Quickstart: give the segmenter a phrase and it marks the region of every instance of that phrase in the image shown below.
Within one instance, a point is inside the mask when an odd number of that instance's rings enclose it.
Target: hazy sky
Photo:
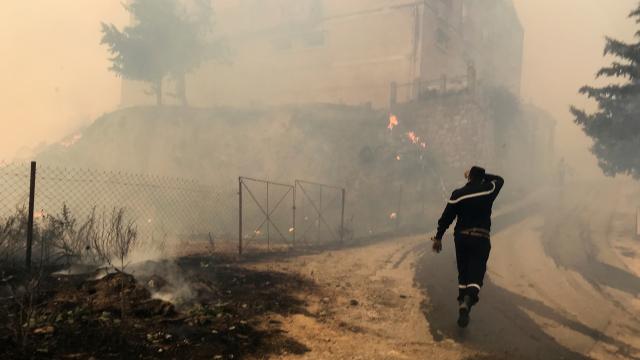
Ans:
[[[0,99],[0,159],[10,159],[22,148],[35,146],[44,141],[50,142],[57,140],[73,129],[102,113],[112,109],[120,102],[119,81],[109,72],[104,48],[99,46],[100,34],[100,21],[107,20],[123,24],[128,17],[122,9],[120,0],[37,0],[33,1],[15,0],[3,0],[0,15]]]
[[[522,92],[524,100],[540,106],[552,113],[558,119],[558,149],[578,164],[591,164],[595,170],[595,159],[587,150],[589,141],[573,123],[568,109],[570,104],[588,108],[591,104],[576,91],[585,84],[595,84],[594,77],[597,70],[609,60],[602,57],[605,35],[625,40],[631,40],[638,27],[627,15],[640,2],[636,0],[513,0],[525,29],[525,45]]]
[[[5,0],[0,18],[0,53],[4,55],[0,65],[0,134],[0,159],[9,159],[22,149],[36,146],[40,143],[56,141],[73,129],[103,113],[114,109],[119,104],[119,80],[109,71],[106,50],[99,45],[101,20],[124,24],[128,18],[121,6],[121,0],[39,0],[33,1]],[[629,40],[635,30],[635,24],[626,18],[627,13],[637,4],[637,0],[514,0],[526,32],[522,95],[524,99],[545,108],[558,118],[562,150],[570,153],[572,158],[589,159],[588,153],[584,150],[589,143],[572,124],[568,111],[569,104],[585,105],[585,101],[576,92],[580,86],[591,82],[596,71],[604,62],[601,56],[605,34]]]

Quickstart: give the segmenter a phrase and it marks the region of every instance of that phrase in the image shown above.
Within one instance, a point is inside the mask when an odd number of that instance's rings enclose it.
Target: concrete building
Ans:
[[[505,86],[518,95],[520,86],[523,30],[510,0],[217,0],[215,4],[217,33],[224,37],[231,53],[229,62],[210,62],[188,75],[186,87],[190,104],[197,106],[306,103],[317,102],[354,104],[371,103],[375,107],[385,107],[389,104],[390,84],[397,83],[399,102],[416,97],[423,87],[415,84],[430,84],[445,78],[452,84],[465,82],[467,73],[471,68],[480,82]],[[149,93],[147,84],[124,80],[122,98],[123,106],[153,103],[154,97]],[[167,96],[173,92],[171,80],[167,78]]]
[[[463,32],[465,52],[463,56],[475,64],[478,69],[480,80],[489,85],[504,86],[516,95],[520,94],[524,32],[516,11],[511,0],[465,0],[463,4]]]

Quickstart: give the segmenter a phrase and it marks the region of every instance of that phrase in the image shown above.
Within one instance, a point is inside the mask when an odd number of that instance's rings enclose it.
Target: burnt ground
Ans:
[[[252,270],[235,264],[209,265],[211,258],[182,258],[176,263],[183,274],[181,287],[187,285],[192,289],[188,300],[177,306],[159,299],[152,298],[152,294],[172,285],[158,275],[134,277],[120,273],[108,275],[98,280],[92,280],[86,276],[50,276],[42,279],[37,299],[33,302],[37,311],[32,323],[22,325],[26,336],[21,340],[16,327],[19,307],[16,301],[3,299],[0,321],[4,326],[0,330],[0,358],[24,359],[31,358],[82,359],[137,358],[148,359],[199,358],[218,359],[267,358],[276,354],[300,354],[310,350],[282,331],[278,321],[269,320],[267,315],[278,314],[284,316],[306,312],[305,305],[297,296],[298,292],[313,293],[318,290],[311,282],[298,276],[281,272]]]

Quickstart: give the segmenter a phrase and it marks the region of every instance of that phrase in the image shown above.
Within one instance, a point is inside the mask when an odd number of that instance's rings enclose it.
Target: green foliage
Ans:
[[[184,83],[185,74],[196,68],[208,59],[221,56],[222,47],[219,41],[214,41],[212,37],[212,24],[213,10],[209,0],[195,0],[188,2],[191,6],[187,7],[178,0],[134,0],[124,8],[132,15],[133,24],[120,30],[113,24],[102,23],[102,36],[101,44],[108,46],[111,56],[111,71],[127,79],[150,82],[157,97],[158,106],[162,104],[162,81],[167,76],[173,76],[180,83],[178,96],[185,102]]]
[[[623,79],[621,83],[599,87],[585,86],[580,89],[580,93],[597,102],[599,108],[595,113],[589,114],[583,110],[571,106],[571,111],[575,118],[575,122],[582,127],[583,131],[594,140],[592,151],[598,159],[600,167],[606,175],[626,174],[640,180],[640,41],[633,43],[627,43],[613,39],[607,37],[604,55],[616,57],[619,61],[614,61],[607,67],[602,68],[597,74],[598,78],[602,77]],[[640,6],[628,16],[636,19],[636,23],[640,23]],[[640,39],[640,31],[638,31],[635,38]]]

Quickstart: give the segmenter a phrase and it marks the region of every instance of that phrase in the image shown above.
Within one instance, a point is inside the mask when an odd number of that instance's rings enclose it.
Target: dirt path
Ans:
[[[640,359],[640,322],[637,315],[640,280],[619,258],[620,248],[629,255],[634,245],[621,239],[629,239],[629,232],[619,228],[627,222],[619,220],[630,210],[620,204],[624,197],[619,186],[588,184],[562,195],[550,194],[561,201],[557,206],[549,207],[552,198],[540,199],[545,206],[506,214],[496,219],[487,281],[481,295],[481,304],[473,311],[471,328],[460,332],[452,321],[456,312],[455,293],[456,274],[451,241],[446,243],[448,252],[441,256],[427,254],[419,261],[417,280],[428,292],[430,300],[424,311],[435,339],[451,339],[472,349],[482,350],[506,358],[547,359],[581,359],[588,357],[603,359]]]
[[[323,290],[320,296],[309,296],[305,299],[309,315],[300,314],[289,317],[276,317],[272,320],[282,322],[282,329],[309,348],[309,352],[303,355],[284,355],[277,358],[286,359],[466,359],[476,358],[477,352],[468,350],[452,341],[435,341],[428,330],[428,325],[421,311],[424,296],[414,285],[414,265],[420,254],[426,249],[424,237],[409,237],[363,247],[329,252],[318,255],[297,257],[280,262],[254,265],[258,268],[276,271],[293,271],[312,278]]]
[[[594,358],[617,358],[640,359],[640,318],[638,314],[640,302],[640,273],[634,270],[633,263],[638,261],[636,254],[640,253],[640,244],[632,238],[631,226],[636,224],[633,220],[633,199],[638,199],[628,191],[637,187],[622,181],[611,181],[600,184],[586,184],[575,188],[565,196],[554,216],[547,215],[544,219],[543,245],[546,252],[568,279],[575,279],[571,294],[575,297],[570,301],[561,302],[559,307],[569,315],[579,319],[585,325],[596,330],[589,338],[573,346]],[[553,289],[546,292],[553,294]],[[547,286],[554,283],[548,281]]]
[[[463,331],[456,327],[457,305],[455,299],[457,291],[456,270],[452,238],[445,239],[445,251],[438,256],[431,252],[425,236],[400,238],[366,246],[246,263],[242,266],[269,273],[291,274],[309,280],[319,291],[296,293],[305,311],[266,314],[262,326],[275,328],[307,350],[295,354],[276,352],[268,358],[290,359],[640,359],[640,280],[639,265],[640,243],[630,237],[633,211],[638,192],[631,193],[615,182],[604,185],[584,184],[562,194],[554,193],[498,212],[494,219],[491,260],[480,305],[473,309],[471,326]]]

